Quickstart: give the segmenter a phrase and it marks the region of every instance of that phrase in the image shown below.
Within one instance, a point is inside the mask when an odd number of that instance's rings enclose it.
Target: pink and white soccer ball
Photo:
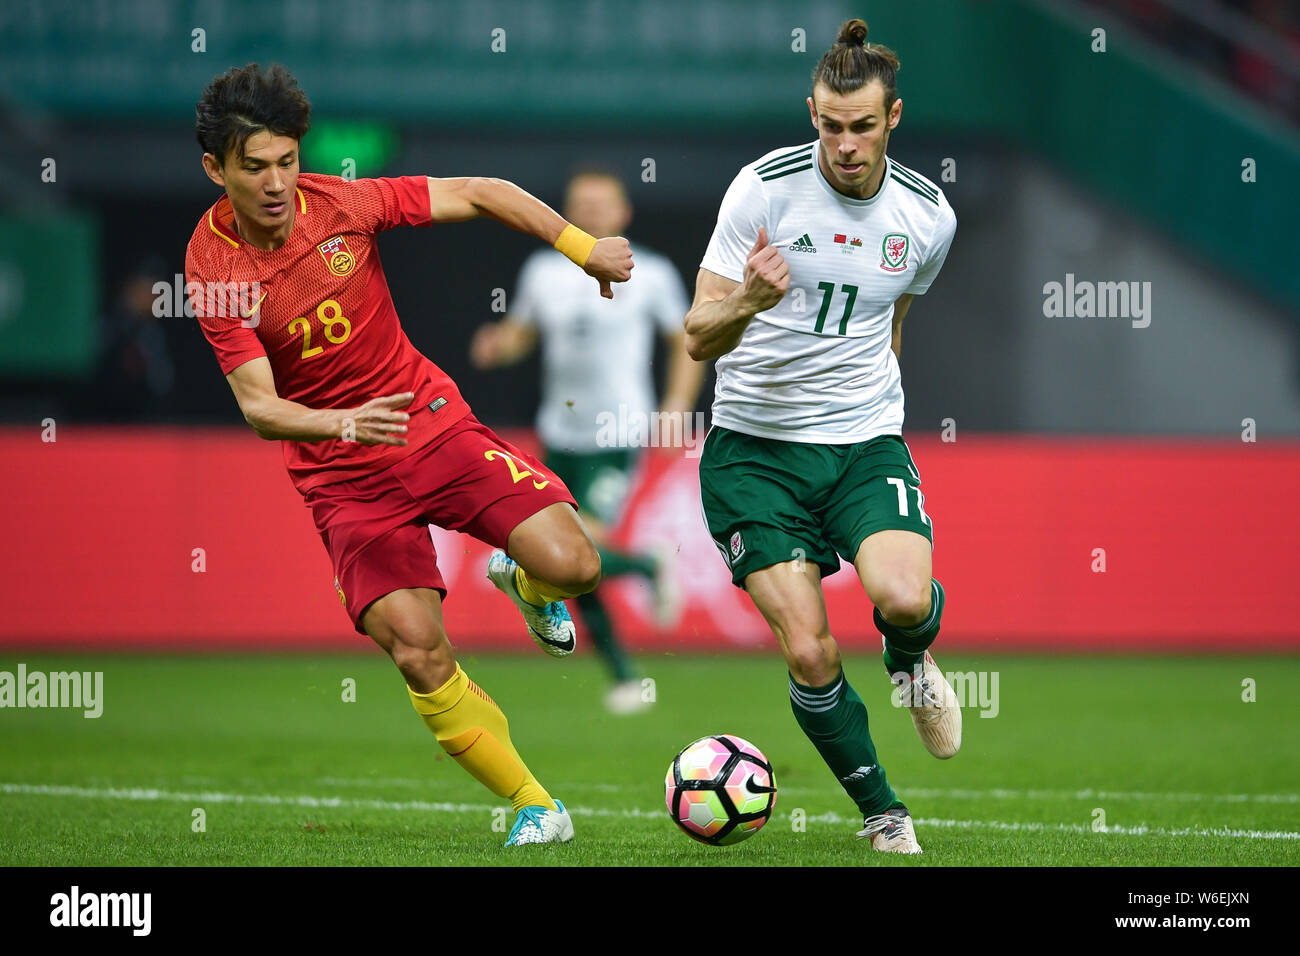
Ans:
[[[776,787],[771,765],[759,749],[744,739],[733,735],[722,734],[702,738],[685,747],[671,763],[666,776],[666,804],[673,821],[693,839],[712,845],[728,845],[740,842],[756,833],[769,820],[775,801]]]

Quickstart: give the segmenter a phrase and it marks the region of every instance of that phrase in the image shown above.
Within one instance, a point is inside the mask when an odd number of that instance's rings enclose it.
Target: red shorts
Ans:
[[[464,532],[496,547],[505,548],[509,533],[525,519],[557,501],[577,507],[566,486],[536,459],[500,438],[470,414],[444,433],[395,464],[375,474],[310,488],[304,497],[332,561],[338,593],[358,633],[365,633],[359,621],[367,606],[393,590],[420,587],[437,589],[445,598],[447,589],[438,568],[428,525]]]

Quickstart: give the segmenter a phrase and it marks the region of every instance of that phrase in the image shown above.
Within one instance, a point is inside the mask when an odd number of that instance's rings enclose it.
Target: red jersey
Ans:
[[[430,225],[431,215],[426,176],[349,180],[332,176],[300,173],[294,198],[296,217],[287,243],[271,252],[250,246],[234,231],[232,206],[225,195],[202,216],[188,245],[186,259],[187,294],[224,375],[250,360],[265,356],[270,360],[278,396],[314,408],[354,408],[381,396],[413,391],[406,446],[364,445],[341,438],[318,442],[282,441],[285,462],[295,487],[302,493],[316,486],[375,473],[406,457],[467,415],[470,409],[451,378],[413,347],[400,326],[375,245],[377,232],[403,225]],[[246,294],[223,300],[221,291],[244,290]]]

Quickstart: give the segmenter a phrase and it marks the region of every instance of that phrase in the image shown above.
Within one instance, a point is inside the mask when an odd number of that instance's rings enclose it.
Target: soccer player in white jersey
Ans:
[[[662,627],[674,622],[677,601],[668,553],[640,554],[617,548],[610,541],[610,532],[618,523],[634,477],[638,447],[686,433],[665,427],[662,435],[652,436],[648,429],[655,403],[652,363],[655,332],[664,338],[669,367],[661,413],[679,416],[689,428],[705,370],[688,355],[680,319],[688,307],[684,284],[669,258],[635,245],[636,278],[621,289],[617,301],[608,300],[569,280],[573,265],[562,255],[533,255],[524,264],[510,309],[504,320],[480,327],[471,344],[471,359],[478,368],[496,367],[520,361],[541,341],[543,381],[537,428],[545,448],[545,463],[572,491],[601,555],[603,580],[635,573],[651,583],[656,616]],[[608,171],[591,169],[574,174],[566,188],[565,216],[595,237],[622,235],[633,215],[622,181]],[[575,599],[581,616],[614,681],[605,701],[613,713],[632,713],[648,706],[636,666],[621,646],[599,589]],[[602,421],[646,422],[647,428],[612,437]]]
[[[925,293],[940,270],[955,231],[956,217],[937,185],[886,156],[889,137],[903,115],[894,80],[899,60],[889,48],[866,43],[867,25],[857,18],[842,25],[837,41],[815,68],[808,105],[817,141],[774,151],[740,170],[723,199],[716,227],[698,272],[695,300],[685,320],[688,349],[695,360],[717,359],[713,424],[700,461],[701,494],[708,527],[738,586],[746,590],[778,639],[790,673],[789,692],[796,720],[864,816],[861,836],[881,851],[921,853],[909,812],[891,788],[876,754],[863,702],[847,681],[827,618],[820,580],[850,560],[875,608],[874,621],[883,636],[885,664],[926,748],[939,759],[954,756],[961,743],[961,714],[950,687],[927,651],[938,634],[945,593],[931,573],[932,532],[914,462],[901,436],[904,414],[899,362],[902,322],[915,296]]]

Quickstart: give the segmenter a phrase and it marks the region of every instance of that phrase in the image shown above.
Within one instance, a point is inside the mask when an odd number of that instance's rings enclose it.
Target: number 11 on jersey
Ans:
[[[823,331],[825,323],[835,291],[835,284],[827,282],[818,282],[818,288],[823,294],[823,299],[814,330],[819,333]],[[838,334],[842,335],[846,334],[848,324],[858,292],[858,286],[843,284],[840,288],[847,296],[838,329]]]
[[[896,488],[898,500],[899,515],[904,517],[908,516],[907,488],[903,478],[889,477],[884,479]],[[930,520],[923,508],[923,495],[919,487],[916,488],[918,514],[923,523],[930,524]]]

